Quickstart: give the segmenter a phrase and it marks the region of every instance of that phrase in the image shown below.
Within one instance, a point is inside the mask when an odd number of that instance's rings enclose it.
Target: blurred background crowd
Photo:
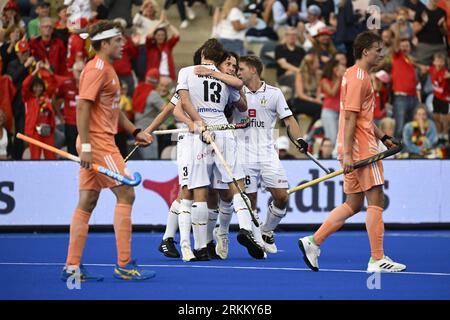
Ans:
[[[403,140],[406,148],[399,158],[449,158],[450,88],[449,58],[450,22],[450,0],[202,0],[198,1],[168,0],[2,0],[0,4],[0,159],[55,159],[55,155],[25,145],[13,135],[20,132],[76,154],[76,107],[80,74],[85,64],[94,54],[89,41],[79,37],[80,30],[101,19],[117,20],[126,30],[123,58],[113,63],[121,82],[121,108],[138,127],[146,128],[172,96],[179,68],[192,64],[193,51],[209,38],[214,36],[229,50],[241,55],[252,54],[260,56],[265,66],[263,80],[281,88],[311,147],[311,151],[322,159],[334,159],[340,107],[339,100],[341,81],[346,69],[354,63],[352,45],[357,34],[368,29],[382,35],[384,62],[371,74],[376,100],[374,113],[375,121],[385,133]],[[150,147],[141,150],[134,159],[172,159],[176,153],[171,136],[158,136]],[[300,155],[292,149],[280,122],[276,144],[281,159],[295,159]],[[119,128],[116,141],[123,155],[127,154],[134,140]],[[172,116],[161,129],[176,128],[176,121]]]

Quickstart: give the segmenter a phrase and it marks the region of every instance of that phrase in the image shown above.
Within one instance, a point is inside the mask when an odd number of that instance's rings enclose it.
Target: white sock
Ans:
[[[168,238],[174,238],[178,228],[178,219],[180,203],[176,200],[175,199],[172,203],[168,213],[167,222],[164,237],[163,235],[163,240],[167,239]]]
[[[250,214],[248,209],[244,201],[239,193],[238,193],[233,196],[233,202],[235,210],[237,213],[238,220],[240,229],[245,229],[249,231],[253,230],[252,229],[252,223]]]
[[[256,218],[259,223],[260,227],[256,227],[254,223],[252,223],[252,231],[256,241],[260,244],[261,247],[264,247],[264,242],[262,238],[262,231],[261,233],[262,222],[259,217],[259,216],[256,211],[253,211]]]
[[[262,228],[262,232],[267,232],[274,231],[277,226],[281,220],[286,214],[286,208],[284,209],[280,209],[274,206],[273,201],[269,206],[267,214],[266,221]]]
[[[206,247],[207,241],[207,235],[208,213],[207,202],[194,202],[192,205],[192,213],[191,217],[194,236],[194,242],[195,240],[194,246],[196,250],[201,249]]]
[[[213,231],[216,225],[219,214],[219,210],[218,208],[212,209],[208,208],[208,215],[207,234],[207,243],[210,243],[212,240],[213,242]]]
[[[186,246],[191,246],[190,241],[191,219],[191,207],[193,202],[192,200],[188,200],[182,199],[181,202],[179,209],[179,213],[178,218],[180,233],[180,243],[181,247]]]
[[[219,205],[219,233],[222,234],[228,234],[229,232],[229,226],[232,219],[233,211],[234,211],[232,202],[227,202],[220,200]]]

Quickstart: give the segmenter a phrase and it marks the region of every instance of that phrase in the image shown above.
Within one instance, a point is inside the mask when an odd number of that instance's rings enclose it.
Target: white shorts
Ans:
[[[288,188],[288,183],[286,173],[276,153],[270,156],[270,161],[266,161],[258,163],[248,163],[244,165],[245,179],[244,179],[246,191],[248,193],[256,193],[258,189],[258,183],[260,182],[266,188],[274,188],[281,189]]]
[[[188,184],[189,175],[191,171],[192,157],[192,145],[193,135],[190,133],[179,133],[178,137],[177,148],[177,163],[178,169],[179,185],[182,187],[187,186]]]
[[[209,186],[218,189],[228,189],[228,184],[232,182],[233,177],[238,180],[243,179],[245,175],[242,167],[237,165],[236,158],[236,143],[234,137],[229,135],[216,134],[215,142],[222,154],[226,162],[229,166],[234,176],[230,177],[215,152],[211,145],[207,145],[201,141],[198,135],[193,135],[192,148],[192,152],[193,160],[191,164],[191,172],[188,177],[188,188],[191,189]]]

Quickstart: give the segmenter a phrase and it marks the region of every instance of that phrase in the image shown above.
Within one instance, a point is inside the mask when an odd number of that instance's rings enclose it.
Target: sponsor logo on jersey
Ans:
[[[248,113],[249,117],[254,118],[256,117],[256,109],[248,109]]]
[[[254,118],[253,117],[250,121],[250,127],[263,128],[265,128],[265,122],[263,121],[259,121]]]
[[[198,107],[198,112],[201,113],[207,112],[220,113],[224,111],[214,108],[204,107],[200,107],[199,109]]]

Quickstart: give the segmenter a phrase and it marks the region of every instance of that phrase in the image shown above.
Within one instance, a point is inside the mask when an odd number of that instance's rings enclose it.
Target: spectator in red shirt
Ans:
[[[393,110],[394,118],[396,123],[395,136],[400,139],[402,135],[403,128],[405,121],[408,122],[412,121],[415,109],[419,103],[420,93],[417,91],[418,83],[415,66],[412,57],[410,56],[411,50],[411,43],[409,39],[400,39],[400,33],[398,29],[394,29],[395,36],[392,57],[392,72]]]
[[[57,38],[53,35],[53,23],[51,18],[42,18],[40,24],[40,29],[41,35],[38,37],[30,41],[31,53],[37,60],[48,61],[53,68],[55,74],[60,75],[67,75],[67,70],[65,61],[66,59],[66,49],[62,40]]]
[[[82,18],[73,20],[69,18],[69,27],[70,35],[68,40],[67,59],[67,68],[69,72],[72,71],[73,66],[76,61],[80,61],[86,64],[89,54],[86,44],[86,40],[83,39],[74,31],[78,29],[87,27],[88,23],[88,19]]]
[[[145,81],[140,82],[136,88],[133,95],[132,99],[133,111],[134,113],[138,112],[142,113],[145,109],[146,101],[149,95],[157,86],[159,81],[160,75],[158,69],[154,68],[149,70],[148,70],[146,74]]]
[[[59,18],[55,23],[54,26],[54,33],[57,37],[61,38],[66,46],[67,46],[69,34],[68,24],[67,7],[66,5],[63,5],[57,8],[57,14]]]
[[[178,30],[166,20],[165,16],[159,25],[157,25],[153,32],[151,32],[146,41],[147,53],[147,66],[146,70],[157,68],[162,76],[168,76],[175,81],[176,79],[175,67],[172,52],[174,47],[180,39]],[[171,30],[172,35],[169,39],[167,27]]]
[[[124,37],[125,41],[125,44],[123,48],[122,55],[120,59],[114,61],[113,66],[121,82],[125,82],[127,85],[127,96],[132,96],[135,88],[133,75],[132,70],[132,60],[137,59],[139,52],[138,46],[139,37],[134,36],[133,38],[125,35]],[[118,18],[113,21],[121,22],[123,28],[126,29],[126,20]]]
[[[431,77],[433,90],[433,116],[438,132],[438,139],[442,142],[450,140],[448,135],[449,129],[450,116],[449,114],[450,92],[450,74],[446,67],[446,60],[445,53],[436,53],[433,57],[433,62],[428,71]]]
[[[22,97],[25,104],[25,134],[37,140],[50,145],[54,145],[55,123],[55,116],[51,100],[56,89],[56,83],[55,79],[49,70],[48,65],[41,69],[44,65],[41,61],[37,63],[35,71],[24,80],[22,88]],[[39,160],[41,156],[41,148],[30,143],[29,147],[31,160]],[[49,151],[44,150],[45,159],[50,160],[56,159],[55,154]]]
[[[331,60],[325,65],[323,77],[320,81],[321,92],[324,94],[324,98],[322,106],[321,116],[322,124],[324,129],[325,135],[335,145],[338,131],[340,104],[340,90],[342,78],[346,70],[346,67],[336,60]]]
[[[79,61],[74,64],[72,71],[72,77],[64,81],[58,89],[57,94],[58,99],[57,104],[58,110],[62,105],[64,103],[62,111],[63,112],[64,126],[65,140],[68,152],[74,155],[78,155],[76,148],[76,139],[78,134],[76,122],[76,110],[79,91],[79,83],[81,72],[84,67],[84,62]]]

